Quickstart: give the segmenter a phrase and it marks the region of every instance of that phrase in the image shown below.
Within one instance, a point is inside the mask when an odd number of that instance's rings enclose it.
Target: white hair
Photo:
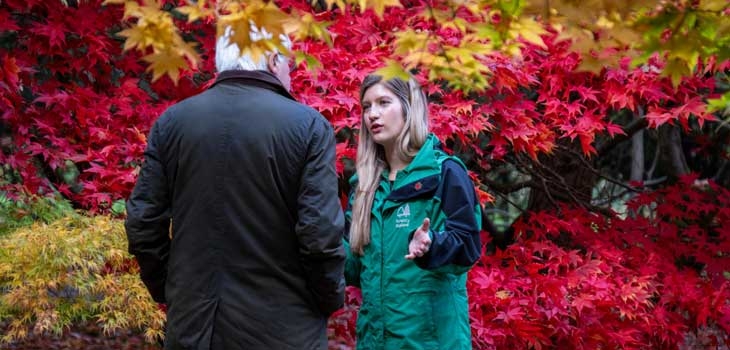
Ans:
[[[248,71],[257,70],[262,70],[269,71],[267,63],[267,58],[268,54],[275,53],[279,54],[277,50],[265,52],[265,55],[260,56],[255,59],[248,53],[242,54],[238,45],[230,42],[230,37],[234,34],[232,29],[229,25],[222,35],[217,39],[215,59],[217,72],[221,72],[231,70],[244,70]],[[252,41],[257,41],[271,38],[273,36],[264,28],[260,30],[251,22],[251,28],[250,37]],[[288,50],[291,50],[292,43],[288,36],[281,34],[279,37],[283,46]],[[277,55],[277,60],[282,61],[285,60],[281,55]]]

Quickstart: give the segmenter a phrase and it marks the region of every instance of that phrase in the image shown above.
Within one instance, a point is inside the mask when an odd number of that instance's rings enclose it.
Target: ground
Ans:
[[[87,325],[85,326],[75,326],[65,331],[61,336],[39,335],[32,334],[22,341],[9,344],[0,344],[0,348],[4,350],[67,350],[136,350],[162,350],[160,346],[147,343],[143,336],[129,332],[119,332],[115,334],[105,335],[100,328],[94,325]],[[3,333],[1,327],[0,333]]]

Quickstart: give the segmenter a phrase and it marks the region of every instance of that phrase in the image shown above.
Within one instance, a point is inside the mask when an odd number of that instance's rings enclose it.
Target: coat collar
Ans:
[[[430,133],[422,146],[408,166],[407,166],[399,172],[396,187],[425,177],[440,173],[440,158],[448,156],[442,150],[440,141],[434,134]],[[389,172],[386,168],[381,175],[386,179],[388,178]]]
[[[290,99],[295,100],[295,99],[284,87],[275,75],[267,71],[259,70],[254,71],[236,70],[227,70],[219,73],[215,81],[211,86],[212,87],[222,82],[237,82],[245,85],[254,86],[270,90]]]
[[[441,169],[440,164],[440,159],[448,156],[442,149],[441,142],[433,133],[429,133],[427,138],[423,145],[409,165],[401,171],[397,182],[396,187],[414,181],[436,174],[440,174]],[[389,173],[388,169],[384,169],[381,175],[380,181],[388,181],[388,177]],[[358,179],[357,172],[349,180],[350,186],[356,186]]]

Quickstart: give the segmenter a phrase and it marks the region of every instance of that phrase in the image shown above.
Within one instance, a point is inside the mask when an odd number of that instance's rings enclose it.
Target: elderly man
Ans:
[[[341,241],[344,221],[337,193],[337,176],[335,170],[335,142],[332,127],[318,112],[295,101],[290,94],[290,60],[277,52],[269,52],[263,57],[240,56],[238,47],[230,42],[230,29],[218,39],[216,57],[218,77],[208,90],[171,106],[157,120],[150,131],[144,161],[134,190],[127,203],[126,228],[130,251],[138,260],[142,279],[155,301],[168,304],[165,349],[327,349],[326,320],[344,301],[344,252]]]

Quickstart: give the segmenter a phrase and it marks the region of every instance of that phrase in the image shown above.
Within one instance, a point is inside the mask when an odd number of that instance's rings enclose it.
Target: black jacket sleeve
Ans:
[[[442,210],[446,216],[445,229],[441,231],[431,232],[432,238],[432,243],[428,252],[421,257],[413,259],[420,268],[453,273],[462,273],[466,271],[479,259],[481,252],[480,232],[481,222],[481,210],[476,197],[473,184],[466,171],[461,165],[454,161],[447,160],[443,163],[441,182],[435,195],[441,198]]]
[[[170,202],[168,184],[160,154],[160,129],[159,120],[153,126],[148,138],[148,142],[144,155],[144,160],[136,184],[130,197],[126,204],[127,217],[125,223],[129,252],[135,256],[139,264],[141,278],[155,301],[161,303],[165,303],[165,285],[167,273],[167,265],[171,239],[169,234],[171,219]]]
[[[343,241],[346,254],[345,277],[346,285],[360,288],[360,276],[361,266],[360,257],[353,253],[349,244],[349,238],[352,216],[352,207],[354,199],[354,195],[356,188],[355,184],[348,197],[348,204],[345,213],[345,229],[343,233]]]
[[[307,156],[301,178],[298,196],[298,220],[296,226],[296,233],[298,237],[301,262],[304,268],[309,288],[313,295],[322,314],[329,315],[344,305],[344,272],[345,254],[342,241],[344,221],[341,205],[338,196],[338,182],[335,166],[335,142],[333,130],[323,117],[315,118],[311,130],[311,136],[307,151]]]

